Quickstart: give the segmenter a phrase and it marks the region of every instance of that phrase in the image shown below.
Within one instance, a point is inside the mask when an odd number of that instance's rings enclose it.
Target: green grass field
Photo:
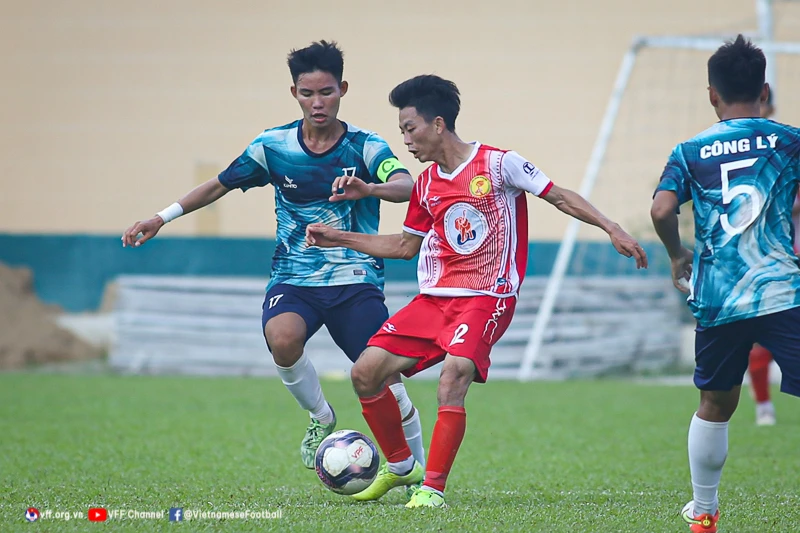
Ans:
[[[302,468],[297,448],[308,419],[277,380],[155,377],[83,376],[26,373],[0,375],[0,469],[3,491],[0,501],[0,531],[176,531],[448,531],[655,532],[687,531],[677,514],[690,495],[685,436],[697,395],[694,389],[610,381],[524,384],[500,381],[472,388],[467,405],[469,429],[448,482],[448,509],[418,512],[402,508],[403,494],[395,490],[379,503],[359,504],[325,490],[313,472]],[[731,427],[729,457],[721,488],[722,532],[800,531],[800,403],[791,397],[777,395],[779,426],[758,429],[753,424],[751,399],[745,397]],[[90,506],[160,512],[172,507],[212,511],[281,511],[281,518],[257,520],[211,519],[171,524],[168,520],[112,520],[91,524],[85,519],[24,521],[26,507],[55,512],[86,512]],[[367,430],[348,382],[324,382],[324,390],[337,411],[340,428]],[[436,411],[434,381],[410,381],[409,393],[421,411],[427,440],[430,436]]]

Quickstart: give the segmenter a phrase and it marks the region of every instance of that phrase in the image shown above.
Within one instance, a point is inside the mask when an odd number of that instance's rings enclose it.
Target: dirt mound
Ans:
[[[32,288],[32,275],[28,269],[12,269],[0,263],[0,369],[10,369],[21,368],[33,364],[89,359],[101,356],[101,350],[86,343],[68,331],[59,327],[54,319],[61,311],[59,307],[42,303],[37,297]]]

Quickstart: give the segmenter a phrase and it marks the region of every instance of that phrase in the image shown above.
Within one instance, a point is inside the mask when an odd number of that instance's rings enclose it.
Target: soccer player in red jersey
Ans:
[[[352,497],[358,500],[376,500],[393,488],[425,481],[423,486],[415,492],[406,507],[443,507],[445,484],[466,429],[464,401],[471,382],[486,382],[490,363],[490,350],[509,326],[526,268],[528,244],[526,191],[545,200],[564,213],[605,230],[619,254],[634,258],[638,268],[647,267],[647,255],[632,237],[575,192],[554,185],[540,169],[515,152],[462,141],[455,132],[455,122],[460,109],[460,94],[455,84],[434,75],[422,75],[403,82],[391,91],[390,102],[399,109],[399,125],[409,151],[421,162],[433,162],[416,180],[401,235],[368,235],[338,230],[323,224],[308,225],[306,233],[309,246],[351,248],[377,257],[411,259],[417,255],[420,293],[408,305],[386,321],[352,368],[351,376],[365,418],[387,461],[370,487]],[[438,387],[439,408],[425,471],[414,459],[404,439],[399,411],[384,381],[396,371],[410,376],[444,360]]]

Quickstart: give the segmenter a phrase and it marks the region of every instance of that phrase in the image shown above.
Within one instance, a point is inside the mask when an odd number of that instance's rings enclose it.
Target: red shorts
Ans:
[[[516,297],[500,298],[490,296],[442,297],[419,294],[407,305],[387,320],[382,327],[369,341],[368,345],[382,348],[394,354],[418,359],[417,364],[402,373],[410,376],[441,362],[447,353],[473,360],[477,371],[475,381],[482,383],[486,381],[490,364],[490,354],[492,347],[505,332],[511,321],[516,303]]]

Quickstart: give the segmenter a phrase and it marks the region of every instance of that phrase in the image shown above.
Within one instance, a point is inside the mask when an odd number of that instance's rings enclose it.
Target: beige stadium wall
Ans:
[[[457,82],[464,96],[458,131],[462,137],[520,151],[563,186],[578,188],[622,57],[636,34],[692,34],[754,28],[754,0],[595,1],[411,0],[396,3],[355,0],[336,2],[139,0],[3,1],[0,19],[0,232],[118,233],[138,218],[147,217],[228,164],[261,130],[297,119],[299,110],[289,94],[290,78],[284,61],[288,50],[322,38],[337,40],[346,52],[345,76],[352,86],[342,105],[341,118],[382,134],[415,174],[423,169],[405,152],[387,96],[394,84],[419,73],[436,73]],[[168,230],[171,235],[273,236],[275,231],[273,192],[269,189],[230,194],[212,210],[175,221]],[[559,239],[567,218],[532,198],[531,240]],[[404,206],[384,204],[381,232],[395,232],[403,219]],[[625,219],[625,205],[617,205],[613,217]],[[661,168],[653,168],[647,179],[654,183]]]

